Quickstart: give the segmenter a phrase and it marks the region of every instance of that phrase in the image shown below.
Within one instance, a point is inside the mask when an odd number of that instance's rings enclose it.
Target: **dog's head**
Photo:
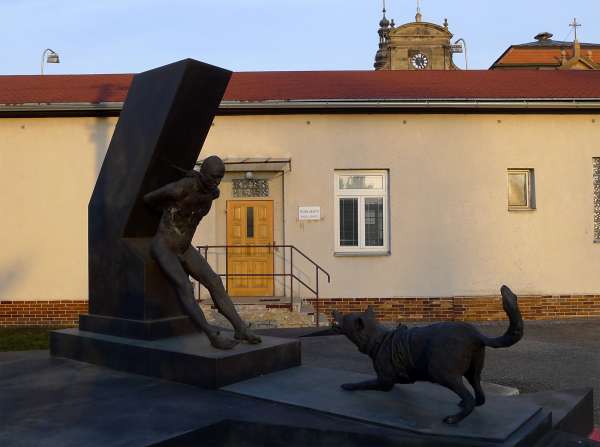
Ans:
[[[370,306],[365,312],[359,313],[350,313],[345,315],[338,311],[333,311],[332,328],[336,333],[343,334],[358,347],[359,351],[366,353],[370,343],[377,332],[378,324],[373,308]]]

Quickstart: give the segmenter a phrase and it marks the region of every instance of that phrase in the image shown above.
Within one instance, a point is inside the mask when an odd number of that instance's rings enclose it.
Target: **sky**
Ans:
[[[381,0],[0,0],[0,74],[40,74],[42,52],[49,47],[60,55],[61,63],[45,65],[46,74],[113,73],[135,73],[189,57],[236,71],[295,70],[371,70],[378,42],[377,30],[382,8]],[[442,24],[446,16],[455,39],[466,39],[470,69],[486,69],[512,44],[530,42],[538,32],[550,31],[557,40],[573,40],[570,24],[575,16],[583,26],[577,30],[580,42],[600,42],[600,0],[421,0],[422,20]],[[387,16],[399,24],[414,21],[417,0],[387,0]],[[455,55],[455,64],[464,68],[464,55]]]

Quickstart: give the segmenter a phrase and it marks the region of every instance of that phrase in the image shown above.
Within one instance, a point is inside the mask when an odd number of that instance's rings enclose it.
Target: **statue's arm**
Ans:
[[[148,193],[144,197],[144,202],[151,207],[157,210],[161,210],[168,204],[178,200],[183,196],[185,191],[183,185],[179,182],[175,182],[166,185],[158,189]]]

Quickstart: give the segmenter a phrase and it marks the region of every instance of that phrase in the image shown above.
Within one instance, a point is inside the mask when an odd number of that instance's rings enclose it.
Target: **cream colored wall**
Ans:
[[[332,274],[331,286],[322,281],[322,295],[338,297],[435,296],[493,294],[505,282],[522,294],[600,293],[600,245],[593,243],[592,157],[600,155],[600,120],[590,115],[325,115],[217,116],[202,155],[291,156],[293,169],[285,174],[285,242],[298,246]],[[2,211],[0,263],[0,300],[87,298],[87,204],[116,120],[112,118],[63,118],[1,119],[0,124],[0,207]],[[333,169],[379,169],[390,169],[391,255],[374,257],[334,257]],[[506,168],[535,168],[538,210],[531,212],[508,212],[506,201]],[[196,241],[221,242],[224,234],[216,223],[220,203],[201,226]],[[297,220],[297,206],[321,206],[322,221],[304,224]],[[299,273],[312,281],[313,269],[298,263]]]
[[[88,299],[87,272],[87,205],[117,118],[27,118],[17,119],[1,118],[0,123],[0,211],[0,300]]]
[[[323,287],[323,295],[349,297],[438,296],[496,294],[501,283],[507,283],[520,293],[545,294],[600,293],[600,246],[593,243],[592,157],[600,155],[600,126],[591,115],[408,115],[298,115],[217,117],[203,155],[218,154],[223,156],[288,155],[292,157],[292,171],[285,176],[286,242],[298,246],[332,274],[332,285]],[[372,169],[390,168],[391,255],[375,257],[334,257],[333,169]],[[506,168],[534,168],[535,172],[538,210],[529,212],[507,212]],[[322,207],[322,221],[315,223],[302,223],[297,220],[297,207],[314,205]],[[312,278],[312,268],[304,269],[307,278]]]

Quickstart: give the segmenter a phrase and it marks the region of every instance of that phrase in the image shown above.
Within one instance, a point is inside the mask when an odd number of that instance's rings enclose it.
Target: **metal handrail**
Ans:
[[[207,258],[209,249],[225,249],[225,257],[226,273],[217,273],[221,277],[225,276],[226,290],[228,290],[229,277],[282,277],[290,276],[290,309],[292,309],[293,303],[293,281],[294,279],[315,295],[315,302],[316,324],[318,327],[320,319],[319,273],[322,272],[327,278],[328,284],[332,280],[329,273],[295,246],[287,244],[265,244],[261,245],[205,245],[197,246],[197,250],[204,250],[204,257]],[[227,269],[229,250],[236,248],[268,248],[273,249],[286,248],[290,248],[290,273],[285,273],[285,260],[284,263],[284,273],[256,274],[229,273]],[[296,252],[315,267],[315,288],[310,286],[300,278],[294,274],[293,255],[294,251]]]

